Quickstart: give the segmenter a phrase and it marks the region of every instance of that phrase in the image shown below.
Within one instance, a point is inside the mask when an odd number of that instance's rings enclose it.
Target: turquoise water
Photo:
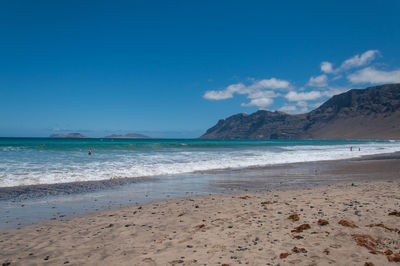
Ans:
[[[103,180],[115,178],[125,178],[161,176],[229,168],[240,168],[288,163],[325,160],[345,159],[365,155],[376,154],[400,151],[400,141],[355,141],[333,140],[228,140],[164,139],[73,139],[32,138],[0,138],[0,187],[8,187],[22,185],[47,184],[81,181]],[[93,151],[92,156],[88,155],[89,147]],[[350,146],[355,148],[350,152]]]

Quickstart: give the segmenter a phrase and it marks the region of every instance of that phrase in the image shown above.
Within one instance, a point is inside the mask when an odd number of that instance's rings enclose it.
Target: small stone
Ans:
[[[307,253],[307,250],[304,248],[299,248],[295,246],[292,250],[294,253]]]
[[[293,235],[292,238],[295,239],[304,239],[304,237],[299,235]]]
[[[384,251],[384,254],[387,255],[392,255],[393,253],[390,249],[386,249],[388,250]]]
[[[197,229],[201,229],[205,227],[205,224],[202,224],[195,226]]]
[[[306,230],[311,228],[309,224],[303,224],[299,226],[292,230],[291,232],[295,232],[299,233],[304,231],[302,230]]]
[[[394,212],[390,212],[389,215],[390,216],[395,216],[400,217],[400,211],[392,211]]]
[[[389,262],[400,262],[400,253],[397,253],[393,254],[393,256],[389,256],[387,257]]]
[[[300,219],[298,214],[292,214],[290,215],[289,215],[288,219],[294,222],[295,221],[299,221],[299,219]]]
[[[318,225],[323,226],[327,225],[330,223],[328,221],[323,219],[319,219],[318,221]]]
[[[273,204],[272,203],[271,201],[265,201],[260,203],[262,204],[261,205]]]
[[[283,259],[287,258],[290,254],[288,253],[281,253],[280,256],[281,259]]]
[[[354,228],[358,228],[358,227],[354,222],[347,220],[340,220],[338,223],[343,226],[348,227]]]

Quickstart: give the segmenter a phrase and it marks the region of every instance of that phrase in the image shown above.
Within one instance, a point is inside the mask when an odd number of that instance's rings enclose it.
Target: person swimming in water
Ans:
[[[92,149],[90,147],[88,153],[89,156],[92,155]]]

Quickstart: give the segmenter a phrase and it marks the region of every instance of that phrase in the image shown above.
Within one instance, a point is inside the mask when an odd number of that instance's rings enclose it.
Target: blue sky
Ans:
[[[100,136],[115,133],[140,132],[156,137],[197,137],[220,119],[241,112],[251,113],[260,109],[285,111],[291,113],[305,112],[314,108],[334,94],[353,88],[363,88],[379,84],[400,82],[400,37],[400,1],[161,1],[32,1],[2,0],[0,7],[0,136],[47,136],[54,133],[79,132],[91,136]]]

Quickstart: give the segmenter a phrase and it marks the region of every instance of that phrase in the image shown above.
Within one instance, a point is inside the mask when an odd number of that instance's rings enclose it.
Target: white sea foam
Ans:
[[[276,146],[272,147],[264,146],[256,147],[193,149],[178,149],[142,151],[95,151],[92,157],[86,155],[81,151],[71,151],[67,152],[51,151],[39,153],[35,151],[28,151],[17,157],[4,158],[0,162],[0,187],[8,187],[22,185],[44,184],[61,183],[79,181],[103,180],[115,178],[123,178],[161,176],[211,170],[260,166],[289,163],[313,161],[332,160],[344,159],[366,155],[388,153],[400,151],[400,141],[392,142],[373,142],[360,144],[354,147],[353,151],[349,150],[350,145],[314,145]]]

